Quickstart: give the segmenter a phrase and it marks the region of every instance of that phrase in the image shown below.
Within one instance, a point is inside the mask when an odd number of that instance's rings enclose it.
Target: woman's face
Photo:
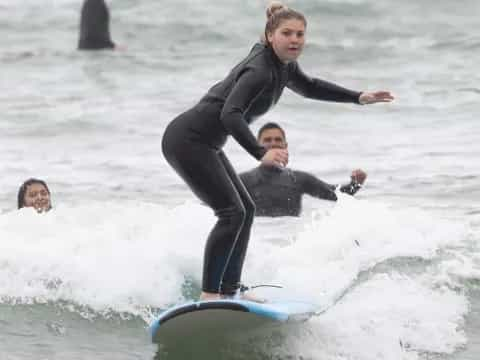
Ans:
[[[296,19],[283,20],[273,33],[267,34],[268,40],[277,55],[282,62],[287,63],[296,60],[302,52],[305,41],[305,25],[303,21]]]
[[[48,191],[45,186],[39,183],[35,183],[28,185],[25,193],[24,200],[24,207],[32,207],[40,213],[41,212],[48,211],[51,207],[50,195]]]

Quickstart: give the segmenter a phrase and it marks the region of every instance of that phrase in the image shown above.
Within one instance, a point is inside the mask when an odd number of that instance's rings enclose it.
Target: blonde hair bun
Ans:
[[[266,13],[267,19],[270,19],[275,13],[279,11],[288,9],[288,7],[280,2],[278,1],[272,1],[268,7],[267,6]]]

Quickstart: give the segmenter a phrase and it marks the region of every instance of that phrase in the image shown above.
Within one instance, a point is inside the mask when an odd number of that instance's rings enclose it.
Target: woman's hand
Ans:
[[[288,150],[284,149],[274,148],[270,148],[265,154],[262,158],[261,161],[262,164],[271,166],[284,167],[288,164]]]
[[[359,103],[363,105],[368,104],[373,104],[379,102],[390,102],[394,100],[394,97],[390,92],[386,91],[378,91],[376,92],[362,92],[359,97]]]

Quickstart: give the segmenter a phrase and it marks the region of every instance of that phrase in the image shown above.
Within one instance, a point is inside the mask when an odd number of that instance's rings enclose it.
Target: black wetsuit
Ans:
[[[115,46],[111,39],[109,27],[109,12],[104,0],[86,0],[82,6],[80,26],[80,33],[78,49],[85,50],[113,49]]]
[[[267,151],[260,146],[248,126],[255,118],[266,113],[279,99],[285,86],[304,96],[315,99],[331,101],[357,103],[360,93],[349,90],[324,81],[310,78],[303,73],[295,61],[286,65],[281,62],[270,47],[257,43],[246,58],[233,68],[224,80],[213,86],[197,105],[177,117],[168,125],[163,136],[162,147],[165,158],[202,201],[212,207],[218,217],[218,221],[209,235],[205,250],[202,289],[207,292],[233,294],[238,287],[255,211],[254,203],[232,166],[221,149],[230,134],[247,151],[259,161]]]
[[[306,194],[322,199],[333,201],[338,200],[335,192],[336,186],[322,181],[311,174],[301,171],[297,171],[287,168],[283,169],[276,167],[262,165],[247,172],[240,174],[241,179],[255,203],[257,216],[267,216],[271,217],[284,216],[300,216],[302,208],[302,196]],[[352,181],[351,183],[340,186],[340,191],[353,195],[362,187]]]

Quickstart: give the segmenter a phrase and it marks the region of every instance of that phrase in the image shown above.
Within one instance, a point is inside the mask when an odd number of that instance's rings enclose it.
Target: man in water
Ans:
[[[268,165],[261,164],[256,168],[239,175],[255,203],[257,216],[300,216],[302,207],[302,196],[306,194],[322,199],[333,201],[338,200],[335,192],[336,186],[322,181],[309,173]],[[284,130],[277,124],[272,122],[266,124],[259,130],[257,138],[258,142],[267,149],[276,148],[287,149],[287,143]],[[361,187],[366,178],[366,174],[363,170],[357,169],[352,172],[350,183],[341,186],[339,191],[352,195],[356,193]]]
[[[78,49],[83,50],[115,49],[115,45],[111,39],[109,27],[109,12],[104,0],[85,0],[81,11],[80,34]]]

